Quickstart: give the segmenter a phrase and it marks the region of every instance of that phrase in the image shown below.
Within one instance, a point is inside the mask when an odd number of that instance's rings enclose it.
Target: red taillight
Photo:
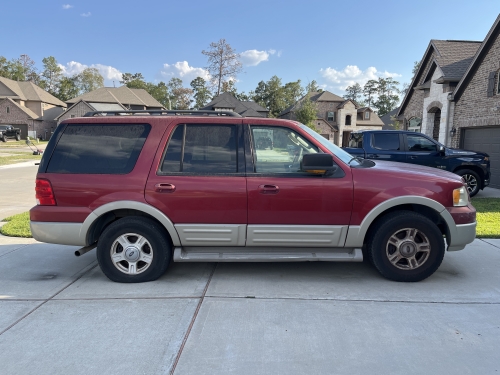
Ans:
[[[38,205],[56,205],[56,203],[52,187],[50,181],[45,179],[36,179],[36,185],[35,189],[36,193],[36,200]]]

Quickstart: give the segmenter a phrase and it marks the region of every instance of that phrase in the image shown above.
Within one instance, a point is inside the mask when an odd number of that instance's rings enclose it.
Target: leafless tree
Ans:
[[[222,82],[229,78],[234,78],[242,69],[242,65],[240,61],[240,55],[227,43],[225,39],[221,39],[217,42],[211,42],[209,50],[203,50],[202,53],[208,57],[208,65],[207,69],[211,75],[212,84],[217,87],[217,95],[219,95],[221,91]]]

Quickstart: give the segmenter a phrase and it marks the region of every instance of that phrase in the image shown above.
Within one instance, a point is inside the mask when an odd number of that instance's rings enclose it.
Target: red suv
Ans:
[[[109,279],[120,282],[139,282],[155,280],[165,272],[171,260],[178,262],[331,261],[363,261],[363,253],[384,277],[398,281],[419,281],[431,275],[441,264],[445,251],[460,250],[475,239],[476,215],[463,180],[455,174],[422,166],[369,160],[358,160],[302,124],[292,121],[264,118],[245,118],[233,113],[164,111],[140,113],[130,111],[126,113],[89,113],[85,117],[66,120],[59,125],[47,146],[40,164],[36,182],[37,205],[30,212],[32,234],[38,241],[81,246],[80,254],[97,246],[98,264]],[[265,133],[273,140],[273,149],[256,147],[258,135]]]

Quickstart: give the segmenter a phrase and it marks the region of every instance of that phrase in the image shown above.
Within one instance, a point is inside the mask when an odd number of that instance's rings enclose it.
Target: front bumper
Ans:
[[[447,250],[450,251],[455,251],[464,249],[466,245],[474,241],[476,234],[476,230],[477,222],[472,222],[474,223],[462,224],[456,225],[456,229],[455,233],[450,236]]]

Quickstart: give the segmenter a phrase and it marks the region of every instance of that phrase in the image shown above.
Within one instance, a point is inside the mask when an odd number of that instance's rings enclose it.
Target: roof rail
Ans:
[[[175,115],[196,116],[216,116],[239,117],[243,117],[235,112],[223,111],[201,110],[115,110],[103,111],[94,111],[88,112],[82,117],[93,117],[99,115],[106,116],[129,115],[135,115],[144,114],[164,116],[164,115],[171,116]]]

